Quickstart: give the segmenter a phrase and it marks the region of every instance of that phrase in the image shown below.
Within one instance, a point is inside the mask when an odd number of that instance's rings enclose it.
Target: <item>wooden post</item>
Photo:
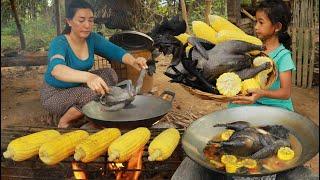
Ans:
[[[303,56],[302,79],[302,86],[303,88],[307,88],[308,84],[307,86],[308,80],[307,82],[308,74],[309,59],[310,47],[310,30],[308,28],[304,28],[303,45]],[[310,71],[309,73],[311,73]]]
[[[67,15],[67,12],[69,5],[71,2],[71,0],[63,0],[65,1],[64,6],[65,4],[65,12]]]
[[[298,28],[294,27],[292,28],[291,28],[292,44],[292,57],[295,67],[297,67],[297,37],[296,39],[297,35],[297,29]],[[292,83],[295,87],[296,85],[297,73],[296,71],[292,71]]]
[[[206,0],[205,3],[205,13],[204,17],[205,19],[205,23],[209,24],[209,17],[208,17],[211,13],[211,6],[213,2],[211,1],[213,0]]]
[[[67,17],[67,13],[69,5],[71,2],[71,0],[64,0],[65,13],[65,17],[64,15],[65,19]],[[65,27],[67,23],[67,22],[64,20],[63,23]]]
[[[24,50],[26,47],[26,43],[24,35],[22,29],[19,18],[17,12],[15,2],[14,0],[10,0],[11,10],[12,10],[15,21],[18,31],[20,39],[21,50],[22,49]]]
[[[297,68],[296,66],[297,72],[297,86],[301,87],[302,85],[302,60],[303,50],[302,52],[303,48],[303,28],[301,27],[299,27],[297,32],[297,39],[300,40],[296,43],[298,44],[297,47]]]
[[[315,28],[312,28],[311,31],[311,40],[310,38],[311,44],[311,55],[309,67],[309,71],[308,84],[308,88],[311,88],[312,87],[313,75],[314,70],[315,54]]]
[[[237,0],[227,0],[227,17],[229,21],[237,25],[238,26],[239,21],[241,17],[240,11],[241,7],[241,1]]]
[[[56,25],[57,35],[58,35],[62,32],[61,29],[61,25],[60,10],[60,0],[55,0],[54,5],[55,3],[55,11]]]
[[[185,1],[184,0],[180,0],[181,7],[182,13],[182,18],[185,20],[186,24],[186,28],[187,26],[186,31],[188,34],[190,31],[188,23],[187,13]]]

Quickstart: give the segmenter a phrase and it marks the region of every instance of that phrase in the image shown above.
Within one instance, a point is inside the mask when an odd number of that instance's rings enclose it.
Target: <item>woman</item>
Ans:
[[[60,117],[58,127],[63,128],[70,126],[71,122],[85,116],[81,111],[81,107],[99,95],[103,95],[109,92],[109,86],[115,85],[118,80],[117,76],[114,70],[110,68],[89,72],[93,65],[94,61],[94,53],[111,60],[121,62],[125,64],[130,65],[139,70],[147,68],[146,59],[141,57],[135,58],[120,47],[113,44],[97,33],[92,32],[94,21],[93,9],[90,4],[82,0],[75,0],[69,5],[66,17],[67,24],[63,34],[56,37],[51,41],[48,53],[48,65],[47,70],[44,76],[44,85],[40,93],[43,107],[52,114],[56,115]]]

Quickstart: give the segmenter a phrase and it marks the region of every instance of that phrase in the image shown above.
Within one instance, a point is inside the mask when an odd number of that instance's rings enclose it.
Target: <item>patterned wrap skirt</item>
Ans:
[[[40,96],[41,102],[44,108],[51,114],[57,117],[61,117],[69,108],[73,107],[77,109],[82,113],[82,107],[89,102],[95,99],[99,94],[92,90],[84,84],[80,86],[76,87],[68,88],[56,88],[49,85],[44,81],[43,87],[40,91]],[[102,69],[96,70],[90,72],[95,74],[101,77],[105,81],[108,86],[113,86],[117,84],[118,78],[116,72],[111,68],[106,68]]]

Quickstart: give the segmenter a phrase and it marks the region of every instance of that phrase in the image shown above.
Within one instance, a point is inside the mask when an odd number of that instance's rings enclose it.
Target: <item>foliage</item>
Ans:
[[[48,48],[49,43],[54,36],[56,35],[56,31],[54,26],[52,25],[48,25],[47,20],[48,19],[42,18],[37,18],[37,21],[31,21],[26,23],[22,23],[22,27],[26,38],[26,49],[30,51],[34,51],[42,47],[46,49]],[[15,49],[19,49],[20,45],[16,27],[15,23],[11,21],[1,30],[1,49],[8,49],[6,48]]]
[[[20,18],[21,21],[31,21],[35,19],[37,17],[44,14],[48,13],[48,1],[46,0],[27,0],[29,1],[23,0],[13,0],[15,1],[16,9]],[[8,23],[12,18],[12,14],[9,0],[1,0],[1,25]]]
[[[50,41],[56,34],[55,18],[53,5],[48,3],[48,0],[32,0],[28,1],[24,0],[15,0],[16,7],[24,35],[26,39],[27,50],[36,50],[42,47],[47,49]],[[181,14],[181,8],[179,4],[179,0],[133,0],[138,4],[139,8],[133,10],[138,14],[135,30],[143,32],[148,32],[158,23],[162,21],[164,17],[170,18],[177,14]],[[1,50],[6,48],[17,49],[20,47],[18,34],[16,25],[12,14],[9,0],[1,0]],[[201,0],[185,0],[188,12],[188,24],[195,20],[204,20],[205,1]],[[213,2],[211,12],[220,15],[225,16],[226,12],[225,3],[226,0],[212,0]],[[103,26],[97,24],[94,28],[95,31],[101,31],[106,35],[110,35],[120,30],[108,29]],[[62,29],[64,26],[63,20],[65,15],[64,3],[61,3],[60,13],[62,22]],[[93,5],[102,0],[87,0]]]
[[[20,45],[19,37],[18,36],[6,35],[1,35],[1,50],[12,49],[17,49],[15,50],[19,49]]]

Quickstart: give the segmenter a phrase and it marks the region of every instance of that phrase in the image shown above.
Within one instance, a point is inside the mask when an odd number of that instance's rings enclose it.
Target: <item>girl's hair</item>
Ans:
[[[281,30],[277,33],[280,43],[282,43],[285,47],[287,49],[291,50],[291,38],[288,33],[287,31],[291,20],[291,13],[289,7],[281,0],[265,0],[260,3],[257,9],[257,11],[261,11],[261,10],[265,12],[270,20],[271,20],[272,24],[280,23],[283,25],[282,26]]]
[[[93,12],[94,12],[93,7],[87,2],[83,0],[74,0],[68,5],[68,9],[66,11],[66,18],[68,19],[72,19],[79,8],[80,9],[89,9]],[[66,25],[65,28],[62,33],[63,34],[67,34],[71,32],[71,28],[66,21]]]

